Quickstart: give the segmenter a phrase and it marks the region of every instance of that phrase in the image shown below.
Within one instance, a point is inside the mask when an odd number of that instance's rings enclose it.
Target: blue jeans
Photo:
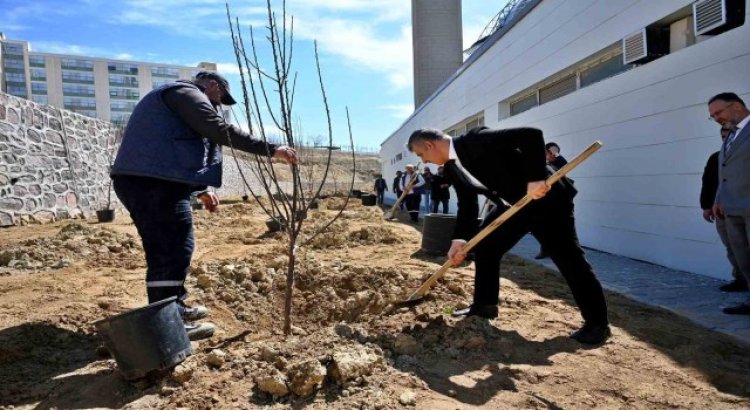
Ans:
[[[192,213],[190,202],[191,189],[189,185],[146,177],[126,176],[114,176],[113,181],[114,191],[122,203],[129,212],[141,238],[147,262],[146,284],[149,304],[176,295],[181,302],[188,296],[184,285],[194,248]]]
[[[431,197],[431,191],[428,190],[423,192],[425,211],[425,213],[429,213],[431,209],[431,200],[430,195]]]

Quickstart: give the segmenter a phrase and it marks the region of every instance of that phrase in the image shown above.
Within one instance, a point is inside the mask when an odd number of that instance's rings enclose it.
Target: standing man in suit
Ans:
[[[431,213],[438,213],[438,207],[442,202],[442,213],[447,214],[449,209],[450,193],[449,189],[451,184],[447,178],[443,166],[439,166],[437,170],[437,174],[433,176],[431,196],[432,202],[432,206]]]
[[[413,223],[417,223],[420,207],[421,197],[423,193],[423,187],[425,184],[425,180],[416,170],[415,166],[412,163],[405,166],[405,172],[401,178],[400,184],[400,188],[402,192],[406,191],[406,195],[403,202],[406,204],[406,208],[410,215],[410,219]],[[413,177],[417,178],[415,182],[407,191],[407,186]]]
[[[397,171],[393,181],[392,188],[397,200],[401,197],[403,191],[401,190],[401,186],[400,184],[402,176],[402,171],[398,170],[400,171]],[[400,209],[404,209],[404,205],[403,200],[400,205]]]
[[[385,180],[382,175],[383,174],[378,174],[376,179],[374,183],[374,190],[377,196],[376,201],[377,205],[382,205],[384,198],[384,192],[388,189],[387,184]]]
[[[454,315],[477,316],[494,319],[498,314],[499,273],[502,256],[530,231],[546,249],[567,282],[584,319],[584,326],[570,336],[584,344],[601,344],[611,335],[603,291],[578,242],[575,226],[573,198],[576,192],[570,181],[564,178],[550,188],[544,181],[552,172],[546,167],[543,135],[540,130],[531,128],[495,130],[480,126],[459,137],[452,138],[440,130],[422,129],[413,132],[408,142],[409,149],[424,161],[444,165],[446,174],[452,182],[458,197],[457,223],[448,255],[454,264],[462,263],[464,256],[462,249],[467,241],[477,233],[478,193],[490,198],[497,206],[484,220],[482,225],[486,226],[508,208],[507,202],[515,202],[529,194],[533,201],[485,238],[474,248],[476,255],[476,267],[473,303],[469,308],[456,311]]]
[[[713,208],[714,216],[725,219],[728,239],[738,265],[746,280],[750,280],[750,154],[750,112],[741,98],[736,93],[722,93],[710,98],[708,105],[710,118],[731,131],[724,142],[719,155],[719,186]],[[750,295],[745,302],[736,306],[724,308],[724,313],[731,314],[750,315]]]
[[[716,218],[713,212],[713,207],[719,183],[719,156],[720,152],[716,151],[711,155],[707,161],[702,178],[702,183],[700,195],[700,202],[703,218],[709,223],[715,223],[716,229],[719,236],[726,249],[727,257],[732,267],[732,271],[733,281],[720,286],[720,290],[726,292],[740,292],[748,290],[748,285],[743,274],[741,273],[728,240],[726,228],[726,221],[722,218]],[[725,141],[732,130],[722,126],[720,133],[722,142]]]

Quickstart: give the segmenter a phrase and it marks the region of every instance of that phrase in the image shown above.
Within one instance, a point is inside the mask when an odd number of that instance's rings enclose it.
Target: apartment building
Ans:
[[[31,51],[29,42],[21,40],[9,40],[0,32],[0,90],[9,94],[33,100],[38,103],[60,107],[92,117],[121,124],[126,123],[137,101],[155,87],[174,80],[191,78],[199,71],[216,71],[216,63],[202,62],[195,67],[117,60],[83,56],[56,54]]]

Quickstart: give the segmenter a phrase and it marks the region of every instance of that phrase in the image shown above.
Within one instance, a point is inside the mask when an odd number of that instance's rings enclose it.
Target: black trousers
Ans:
[[[476,265],[474,300],[475,304],[496,305],[499,300],[500,263],[503,256],[527,233],[531,232],[550,256],[566,281],[586,323],[595,324],[608,324],[606,303],[601,285],[584,255],[584,251],[579,244],[575,228],[574,207],[573,202],[566,199],[548,197],[532,202],[485,238],[475,247]],[[506,209],[498,208],[487,217],[483,225],[487,225]]]
[[[410,193],[405,196],[404,202],[406,203],[406,209],[408,210],[411,220],[415,222],[418,221],[418,217],[420,208],[421,198],[422,195],[417,193]]]
[[[449,198],[432,198],[431,207],[432,207],[431,212],[433,213],[437,213],[438,211],[438,207],[441,203],[443,209],[442,213],[446,214],[448,213],[449,205]]]

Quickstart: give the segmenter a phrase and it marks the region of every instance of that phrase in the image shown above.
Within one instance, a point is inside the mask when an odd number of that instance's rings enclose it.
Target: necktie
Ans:
[[[735,129],[728,135],[724,144],[724,154],[726,155],[737,134],[736,129]]]

